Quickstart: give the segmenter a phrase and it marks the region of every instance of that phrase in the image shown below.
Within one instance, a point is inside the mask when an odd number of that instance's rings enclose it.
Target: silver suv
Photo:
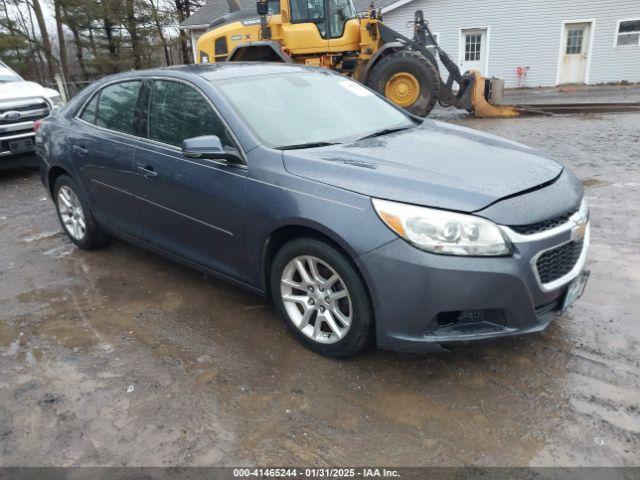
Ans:
[[[37,165],[37,160],[33,154],[34,146],[34,121],[47,117],[51,110],[62,103],[59,93],[55,90],[43,87],[36,83],[23,80],[16,72],[0,61],[0,169]]]

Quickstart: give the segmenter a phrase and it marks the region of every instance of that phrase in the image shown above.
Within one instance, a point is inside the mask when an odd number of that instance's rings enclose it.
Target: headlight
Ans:
[[[381,200],[373,199],[373,204],[376,211],[385,224],[400,236],[418,248],[434,253],[441,254],[476,256],[495,256],[511,254],[511,245],[507,242],[498,226],[490,221],[475,216]]]
[[[48,99],[52,106],[59,106],[63,104],[62,100],[60,95],[53,95],[55,96],[48,97]]]

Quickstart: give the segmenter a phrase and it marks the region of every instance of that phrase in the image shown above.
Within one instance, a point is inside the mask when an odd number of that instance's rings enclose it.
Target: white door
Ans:
[[[488,39],[487,33],[487,29],[461,29],[459,60],[459,64],[461,72],[465,72],[469,70],[476,70],[486,76],[488,47],[487,43]]]
[[[590,43],[591,23],[567,23],[564,27],[563,42],[561,47],[560,84],[575,83],[585,83],[586,81],[588,58],[590,51]]]

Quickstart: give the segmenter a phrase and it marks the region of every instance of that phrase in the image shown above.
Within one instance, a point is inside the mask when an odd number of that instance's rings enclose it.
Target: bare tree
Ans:
[[[54,67],[58,62],[53,54],[49,35],[40,2],[40,0],[31,0],[30,6],[33,10],[40,33],[42,49],[46,59],[46,65],[47,71],[50,81],[53,81],[55,77],[55,71]]]

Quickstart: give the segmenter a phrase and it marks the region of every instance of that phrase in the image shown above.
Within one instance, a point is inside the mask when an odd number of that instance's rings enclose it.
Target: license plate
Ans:
[[[16,154],[21,153],[30,152],[34,150],[34,144],[32,139],[21,139],[19,140],[9,141],[9,148],[12,153]]]
[[[570,284],[564,299],[562,308],[562,312],[564,312],[583,294],[590,272],[587,270],[583,270]]]

